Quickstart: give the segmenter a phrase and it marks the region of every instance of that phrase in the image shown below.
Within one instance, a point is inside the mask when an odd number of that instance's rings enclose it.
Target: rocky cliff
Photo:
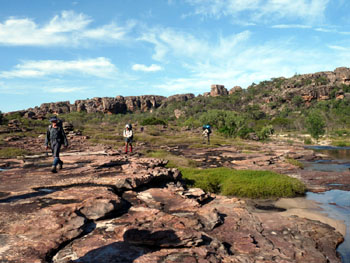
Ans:
[[[253,84],[244,90],[240,86],[235,86],[228,91],[223,85],[215,84],[211,86],[211,91],[203,94],[203,96],[208,97],[226,96],[240,93],[242,98],[250,98],[246,105],[256,103],[265,104],[270,103],[270,105],[281,103],[291,104],[294,97],[300,97],[305,106],[309,106],[311,102],[316,101],[334,99],[341,99],[350,98],[350,92],[344,91],[342,87],[350,85],[350,68],[340,67],[333,71],[321,72],[310,74],[296,75],[290,78],[286,78],[282,77],[262,82],[257,85]],[[160,107],[165,107],[174,102],[178,102],[191,100],[195,98],[195,94],[177,94],[167,98],[162,96],[151,95],[122,97],[124,96],[96,98],[75,101],[72,105],[69,101],[50,103],[45,103],[38,107],[32,108],[18,112],[23,116],[36,119],[43,119],[48,114],[59,114],[73,112],[88,112],[86,113],[101,112],[111,114],[134,112],[143,112],[152,111]],[[269,113],[273,113],[268,107],[262,109]]]

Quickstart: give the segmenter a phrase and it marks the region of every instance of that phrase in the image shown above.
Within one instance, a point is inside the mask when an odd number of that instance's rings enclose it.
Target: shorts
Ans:
[[[125,138],[125,142],[128,143],[132,143],[133,139],[134,138]]]

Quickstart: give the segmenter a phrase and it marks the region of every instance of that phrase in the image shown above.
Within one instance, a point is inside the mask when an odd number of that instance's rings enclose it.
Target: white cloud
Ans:
[[[117,69],[108,59],[103,57],[93,59],[77,60],[66,61],[58,60],[25,61],[21,64],[16,65],[14,69],[10,71],[6,71],[0,72],[0,78],[10,79],[11,78],[34,78],[41,77],[49,75],[56,75],[63,74],[67,75],[80,73],[80,74],[93,76],[103,78],[108,78],[112,77],[117,73]]]
[[[43,91],[50,93],[71,93],[81,91],[83,91],[87,89],[83,87],[47,87],[42,89],[45,90]]]
[[[308,25],[296,24],[280,24],[278,25],[274,25],[270,27],[274,28],[283,29],[294,28],[307,29],[312,28],[312,27]]]
[[[90,18],[83,14],[77,14],[73,11],[62,11],[61,15],[56,15],[46,26],[42,28],[42,30],[51,33],[59,33],[77,31],[85,29],[92,21]]]
[[[153,58],[167,63],[168,70],[181,68],[186,74],[180,73],[178,78],[164,80],[164,83],[156,84],[155,88],[171,92],[190,91],[195,92],[208,91],[210,84],[216,83],[225,85],[229,89],[237,84],[245,88],[253,82],[257,83],[261,81],[280,76],[292,77],[296,72],[300,74],[334,69],[339,66],[347,65],[343,52],[324,52],[319,46],[307,45],[302,45],[293,38],[281,38],[277,40],[270,39],[264,42],[256,42],[255,36],[251,31],[246,31],[236,34],[218,37],[213,43],[212,38],[200,35],[196,36],[179,31],[157,28],[145,32],[141,40],[145,41],[154,45]]]
[[[281,19],[300,20],[311,22],[322,20],[329,0],[247,0],[243,1],[239,0],[187,0],[187,2],[195,7],[195,14],[219,18],[223,16],[232,16],[236,22],[242,21],[259,22],[257,21],[269,22]]]
[[[136,71],[153,72],[159,71],[164,69],[161,66],[153,64],[151,66],[147,66],[142,64],[134,64],[132,67],[133,70]]]
[[[114,23],[95,28],[91,28],[87,27],[91,24],[92,19],[83,14],[78,14],[73,11],[64,11],[59,15],[54,16],[46,25],[39,25],[29,18],[20,19],[16,18],[11,18],[0,24],[0,45],[31,46],[72,45],[86,44],[86,40],[96,40],[104,42],[122,40],[127,33],[132,27],[132,25],[128,25],[124,27],[118,26]]]
[[[333,45],[328,45],[329,48],[334,50],[341,51],[347,51],[350,49],[341,46]]]
[[[211,44],[209,39],[203,38],[197,38],[194,36],[185,32],[177,31],[170,29],[156,28],[144,33],[139,40],[145,41],[155,45],[155,49],[152,58],[159,61],[170,61],[172,57],[181,57],[183,61],[186,59],[197,59],[202,60],[209,57],[224,58],[232,53],[236,46],[246,41],[250,37],[251,33],[248,31],[244,31],[240,33],[231,35],[227,37],[220,37],[217,43]]]

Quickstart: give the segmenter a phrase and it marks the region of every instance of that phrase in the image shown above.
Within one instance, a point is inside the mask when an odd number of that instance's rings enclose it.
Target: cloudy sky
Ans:
[[[180,93],[202,93],[210,90],[210,84],[222,84],[229,89],[238,84],[245,88],[253,82],[257,83],[274,77],[333,70],[337,67],[350,65],[350,2],[345,0],[75,0],[0,0],[0,111],[5,112],[19,110],[49,102],[104,97],[152,94],[167,96]]]

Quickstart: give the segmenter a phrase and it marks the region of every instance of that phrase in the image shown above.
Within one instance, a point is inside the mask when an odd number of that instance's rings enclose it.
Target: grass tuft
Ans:
[[[285,158],[285,162],[293,165],[298,167],[302,169],[304,168],[304,164],[301,162],[295,159],[289,158]]]
[[[0,150],[0,158],[11,158],[19,156],[23,156],[28,154],[30,153],[26,150],[18,148],[10,147],[6,147],[1,149]]]

